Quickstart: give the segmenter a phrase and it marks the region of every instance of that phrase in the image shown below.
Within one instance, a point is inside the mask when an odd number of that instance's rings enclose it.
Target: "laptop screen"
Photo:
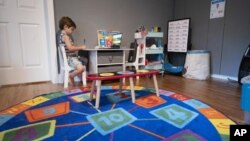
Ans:
[[[117,33],[119,34],[113,34],[112,37],[112,46],[116,46],[120,47],[122,39],[122,33]]]
[[[121,33],[118,31],[111,31],[99,30],[97,31],[98,37],[98,46],[102,48],[120,48],[121,43],[122,39],[122,33]]]

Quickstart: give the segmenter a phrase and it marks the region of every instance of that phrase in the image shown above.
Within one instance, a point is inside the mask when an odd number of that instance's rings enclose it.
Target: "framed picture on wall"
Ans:
[[[168,35],[167,42],[168,52],[187,52],[189,43],[190,24],[190,18],[186,18],[184,19],[172,20],[168,22]]]
[[[211,0],[210,16],[210,19],[219,18],[224,17],[225,9],[225,0]]]

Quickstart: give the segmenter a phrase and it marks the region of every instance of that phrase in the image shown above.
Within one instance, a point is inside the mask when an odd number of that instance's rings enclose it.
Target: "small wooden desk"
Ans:
[[[100,76],[100,74],[89,74],[87,77],[87,79],[92,81],[92,84],[90,98],[92,101],[95,88],[95,84],[96,86],[96,98],[95,107],[98,108],[99,108],[101,87],[101,82],[107,80],[111,80],[120,79],[119,87],[119,91],[121,94],[122,86],[123,82],[122,79],[127,78],[129,78],[129,80],[131,91],[132,102],[135,103],[135,98],[134,85],[133,78],[137,76],[153,76],[153,79],[156,92],[156,95],[159,96],[159,92],[157,80],[156,75],[157,74],[161,72],[158,70],[150,70],[147,72],[139,72],[132,74],[119,74],[111,76]]]

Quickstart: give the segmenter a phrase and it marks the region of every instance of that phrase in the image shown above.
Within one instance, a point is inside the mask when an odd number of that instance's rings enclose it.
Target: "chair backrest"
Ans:
[[[59,50],[58,48],[60,59],[62,69],[66,70],[64,71],[69,71],[70,69],[69,65],[68,64],[66,53],[65,48],[66,47],[60,45],[58,46]]]
[[[131,43],[130,49],[131,48],[135,50],[130,50],[127,63],[126,62],[126,66],[128,66],[132,65],[137,64],[137,66],[141,66],[145,65],[146,61],[146,53],[145,55],[146,51],[145,38],[141,38],[143,39],[136,39],[136,42],[135,43]],[[130,63],[135,63],[133,64]]]
[[[130,50],[129,53],[128,58],[128,62],[134,62],[136,58],[137,50],[137,43],[136,42],[132,42],[130,45],[130,49],[134,49],[132,50]]]

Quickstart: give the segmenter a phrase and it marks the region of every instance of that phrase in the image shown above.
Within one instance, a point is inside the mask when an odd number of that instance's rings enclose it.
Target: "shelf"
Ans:
[[[134,34],[134,38],[135,38],[138,44],[142,44],[146,45],[146,40],[149,38],[154,38],[155,42],[154,49],[153,47],[149,47],[143,48],[143,51],[139,51],[140,48],[137,49],[136,56],[137,61],[136,62],[136,66],[144,66],[145,69],[162,70],[163,66],[161,62],[164,62],[163,61],[161,55],[163,55],[163,49],[162,45],[163,41],[163,32],[148,32],[148,33],[146,37],[147,38],[143,38],[141,34],[142,33],[136,33]],[[148,61],[157,61],[161,63],[154,64],[151,64],[145,65],[146,62],[150,62]]]
[[[159,48],[161,47],[157,48],[152,48],[154,49],[150,48],[146,48],[146,54],[163,54],[163,48]]]
[[[145,37],[152,37],[159,38],[163,38],[163,32],[148,32],[147,36]],[[137,32],[139,33],[135,33],[134,36],[135,39],[139,39],[143,38],[141,34],[141,32]]]
[[[123,65],[125,63],[106,63],[104,64],[98,64],[98,66],[108,66],[119,65]]]
[[[163,49],[162,45],[163,39],[163,32],[148,32],[147,38],[154,38],[155,42],[155,45],[151,47],[147,47],[145,51],[146,58],[148,61],[149,62],[155,61],[158,62],[163,62],[162,57],[159,55],[163,55]],[[145,66],[145,69],[162,70],[163,68],[163,64],[161,63],[154,63],[150,64],[150,63]],[[159,47],[156,47],[157,46]]]
[[[106,65],[104,66],[98,66],[98,72],[101,73],[113,72],[122,71],[123,70],[123,66],[121,65]]]
[[[145,69],[149,69],[158,70],[163,69],[163,65],[161,64],[156,64],[154,65],[149,65],[145,66]]]
[[[163,32],[148,32],[147,38],[148,37],[161,38],[163,38]]]

